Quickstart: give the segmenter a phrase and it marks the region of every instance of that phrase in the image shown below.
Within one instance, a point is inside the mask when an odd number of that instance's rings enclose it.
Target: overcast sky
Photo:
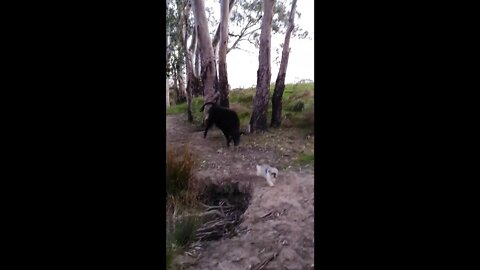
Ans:
[[[297,11],[301,13],[301,19],[295,18],[295,24],[300,26],[303,30],[307,30],[311,39],[297,39],[292,36],[290,42],[290,50],[289,60],[286,77],[286,83],[295,83],[302,79],[314,80],[314,0],[297,0]],[[231,89],[251,87],[257,84],[257,72],[259,63],[258,58],[258,50],[252,45],[247,42],[241,45],[248,52],[241,50],[233,50],[227,54],[227,59],[228,79]],[[272,72],[271,83],[274,83],[277,77],[279,65],[274,60],[276,55],[275,50],[284,42],[285,34],[272,35],[271,59],[272,57],[271,70]],[[220,6],[218,0],[206,0],[205,5],[213,8],[215,12],[215,17],[219,19]],[[291,6],[287,7],[290,12]],[[291,1],[287,1],[288,6]],[[279,51],[281,57],[281,49]]]

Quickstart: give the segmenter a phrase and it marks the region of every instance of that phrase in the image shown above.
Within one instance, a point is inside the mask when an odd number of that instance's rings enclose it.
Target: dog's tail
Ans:
[[[200,112],[203,112],[205,106],[211,104],[211,105],[215,105],[217,103],[213,102],[208,102],[204,104],[201,108]]]

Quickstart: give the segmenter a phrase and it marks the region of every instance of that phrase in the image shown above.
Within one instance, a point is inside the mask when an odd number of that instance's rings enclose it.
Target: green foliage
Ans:
[[[294,84],[286,84],[282,99],[282,126],[287,127],[296,127],[313,131],[314,127],[314,82],[301,82]],[[253,101],[256,90],[255,86],[247,89],[237,89],[229,93],[230,108],[238,113],[240,121],[241,127],[245,127],[249,123],[253,106]],[[199,111],[204,102],[203,97],[195,97],[192,102],[192,111],[194,118],[194,122],[201,123],[203,118],[203,113]],[[171,114],[186,113],[187,107],[186,102],[172,106],[167,109],[167,114]],[[270,100],[268,110],[268,121],[270,121],[272,109],[272,103]],[[273,96],[274,86],[274,82],[269,87],[270,96]]]
[[[187,245],[193,241],[197,230],[201,223],[203,219],[196,217],[188,216],[184,216],[177,219],[174,225],[167,226],[166,239],[166,269],[171,269],[175,255],[182,251]],[[172,217],[167,217],[167,224],[172,222]]]
[[[301,164],[314,164],[314,153],[308,154],[303,153],[299,155],[297,159],[297,162]]]
[[[173,261],[174,255],[175,250],[174,249],[171,244],[168,244],[167,242],[166,249],[166,269],[170,269],[171,266]]]
[[[185,101],[184,103],[176,104],[169,107],[168,107],[166,111],[167,115],[173,114],[177,114],[184,113],[187,111],[187,104]]]
[[[193,217],[182,217],[177,223],[175,227],[175,231],[173,233],[173,239],[175,244],[182,247],[186,245],[192,241],[194,239],[196,230],[198,227],[200,223],[200,219]]]
[[[194,97],[192,100],[192,114],[194,119],[194,123],[201,123],[203,120],[203,112],[200,112],[201,106],[202,106],[204,101],[203,97]],[[185,102],[177,104],[176,104],[169,107],[166,111],[167,115],[181,114],[185,114],[187,112],[187,108],[188,104]]]
[[[184,24],[179,21],[183,12],[183,8],[186,3],[184,0],[167,0],[166,23],[166,32],[169,39],[167,50],[167,61],[166,65],[167,77],[172,77],[176,71],[182,72],[184,68],[185,64],[185,57],[184,59],[185,51],[180,43],[181,41],[180,37],[181,31],[180,24]],[[191,23],[187,22],[188,24],[186,29],[190,35],[192,31]]]
[[[301,101],[299,101],[289,106],[289,110],[292,111],[296,112],[300,112],[304,110],[305,104]]]
[[[229,24],[232,26],[230,31],[232,38],[228,41],[231,45],[230,49],[239,48],[241,47],[242,43],[247,42],[254,44],[258,49],[259,45],[258,38],[260,34],[261,19],[263,15],[262,5],[262,1],[254,0],[236,0],[231,11],[230,20]],[[274,14],[272,22],[272,34],[285,34],[288,24],[289,15],[292,7],[284,1],[275,1],[273,12]],[[297,37],[302,39],[307,38],[308,33],[296,25],[292,33],[292,37]],[[297,11],[295,13],[297,18],[300,18],[301,13]],[[303,32],[298,35],[295,33],[299,33]]]
[[[256,90],[255,88],[246,88],[248,89],[244,89],[232,91],[229,93],[230,103],[241,103],[244,105],[249,104],[250,107],[253,103],[253,98],[255,94]]]

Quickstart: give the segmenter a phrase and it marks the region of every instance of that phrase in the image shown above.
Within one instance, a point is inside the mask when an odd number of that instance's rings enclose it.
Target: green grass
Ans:
[[[305,154],[303,153],[298,156],[297,161],[300,164],[314,164],[314,153],[309,154]]]
[[[200,219],[191,217],[185,217],[178,221],[176,225],[175,230],[173,233],[173,239],[174,243],[178,246],[184,247],[185,246],[189,243],[194,240],[195,234],[195,232],[198,227],[200,223]]]
[[[299,83],[297,84],[286,84],[282,99],[282,115],[287,117],[281,121],[284,127],[293,127],[305,129],[314,131],[314,83]],[[250,120],[253,105],[253,101],[256,89],[253,87],[244,89],[237,89],[229,93],[230,107],[238,113],[240,119],[241,127],[246,127]],[[204,102],[203,97],[195,97],[192,102],[192,112],[195,123],[203,123],[203,113],[199,111]],[[186,113],[187,107],[186,102],[167,108],[167,114],[175,114]],[[268,123],[270,124],[272,109],[272,103],[270,99],[268,110]],[[272,83],[269,89],[271,98],[274,90],[274,83]],[[298,111],[299,103],[303,103],[303,109]]]
[[[202,220],[194,217],[182,217],[186,210],[194,210],[197,204],[197,199],[202,187],[193,175],[193,170],[197,164],[196,159],[189,149],[187,144],[183,149],[179,149],[175,151],[171,149],[167,149],[166,169],[166,200],[167,220],[166,237],[167,235],[166,248],[166,261],[167,269],[171,268],[174,257],[180,251],[194,239],[195,232]],[[174,219],[174,212],[175,214],[176,219]]]
[[[173,261],[175,251],[173,246],[167,243],[166,250],[166,269],[170,269]]]
[[[173,262],[174,257],[192,242],[193,242],[197,228],[199,227],[202,221],[200,218],[194,217],[182,217],[176,221],[174,228],[171,226],[167,227],[166,244],[166,269],[171,269]],[[170,220],[171,223],[171,217]]]
[[[167,115],[172,114],[176,114],[183,113],[187,111],[187,103],[185,102],[186,103],[182,103],[170,106],[171,107],[168,107],[166,111]]]

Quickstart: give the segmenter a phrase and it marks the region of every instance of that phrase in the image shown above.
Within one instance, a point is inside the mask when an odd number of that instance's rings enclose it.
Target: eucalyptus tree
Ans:
[[[221,0],[221,18],[219,27],[220,31],[219,43],[219,49],[218,72],[218,91],[220,94],[220,98],[219,102],[221,106],[225,107],[229,107],[229,99],[228,101],[229,90],[227,70],[227,62],[226,62],[228,35],[229,7],[229,2],[231,1],[233,4],[233,0],[225,0]]]
[[[220,95],[215,90],[215,86],[217,75],[217,69],[212,45],[212,41],[210,37],[207,18],[206,19],[204,0],[192,0],[192,4],[195,21],[195,28],[197,36],[198,48],[200,49],[201,59],[202,72],[201,76],[205,103],[210,102],[216,102],[216,98]],[[211,105],[206,105],[203,113],[206,115]]]
[[[294,24],[296,5],[297,0],[293,0],[289,18],[289,22],[287,30],[285,35],[285,39],[283,45],[282,55],[279,69],[272,98],[272,111],[271,126],[276,127],[280,126],[281,122],[282,106],[282,100],[283,94],[285,87],[285,80],[288,63],[290,49],[289,47],[291,34],[294,29]]]
[[[181,43],[182,29],[181,24],[182,22],[181,5],[179,5],[180,0],[168,0],[167,3],[166,26],[167,40],[169,40],[167,50],[167,74],[173,81],[175,93],[175,103],[185,101],[185,87],[183,73],[184,61],[182,44]]]
[[[271,76],[271,56],[270,52],[271,48],[271,37],[273,14],[274,4],[274,0],[263,0],[263,15],[261,27],[259,57],[259,65],[257,73],[257,78],[256,93],[253,102],[253,109],[250,121],[250,132],[254,132],[257,130],[267,130],[267,114],[269,99],[269,88]]]

